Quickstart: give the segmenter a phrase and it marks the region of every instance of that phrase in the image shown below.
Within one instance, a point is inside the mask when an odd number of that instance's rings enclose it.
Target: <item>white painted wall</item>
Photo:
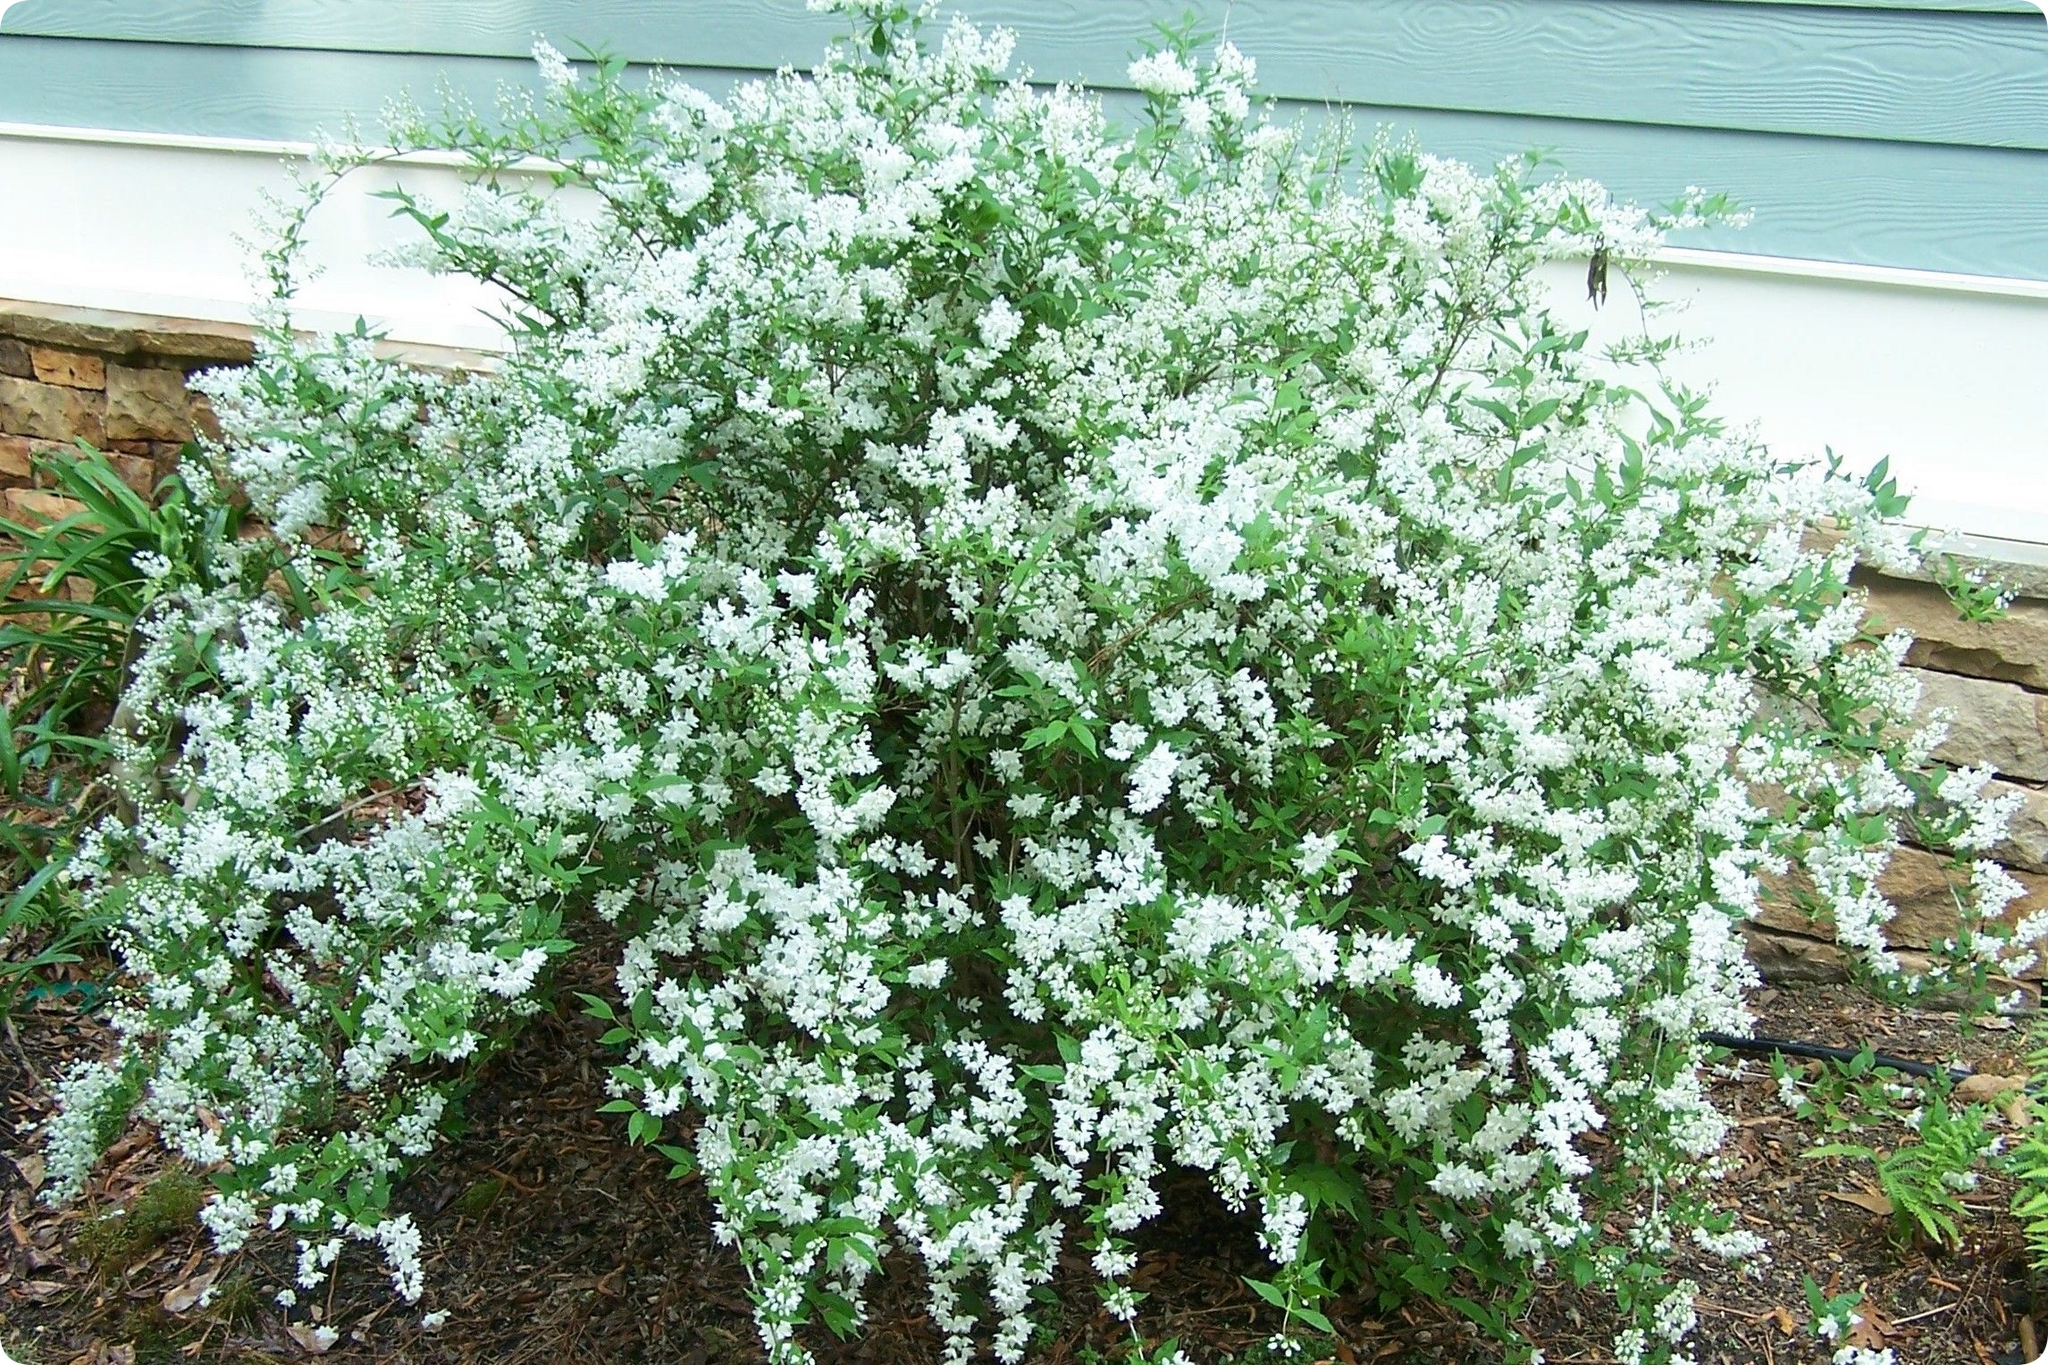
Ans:
[[[1677,326],[1702,344],[1678,366],[1686,381],[1715,389],[1719,409],[1732,421],[1756,420],[1765,439],[1789,454],[1817,453],[1828,445],[1859,469],[1888,454],[1903,486],[1916,495],[1915,520],[1981,537],[2048,544],[2048,284],[1673,250],[1661,293],[1691,303]],[[242,245],[265,192],[285,189],[287,145],[0,126],[0,297],[211,319],[243,320],[252,297]],[[398,340],[490,350],[497,338],[487,293],[476,285],[366,264],[367,253],[409,239],[372,192],[399,177],[423,193],[454,184],[446,166],[418,163],[356,176],[313,220],[312,254],[324,271],[302,291],[301,319],[310,326],[350,326],[359,314]],[[1620,281],[1605,311],[1585,303],[1582,272],[1559,267],[1554,276],[1560,310],[1603,338],[1618,337],[1640,322]]]
[[[259,292],[251,281],[249,239],[257,233],[267,196],[296,195],[290,171],[306,151],[286,144],[49,129],[0,124],[0,297],[174,316],[245,322]],[[374,196],[400,179],[416,190],[457,185],[453,172],[430,163],[360,171],[318,209],[309,227],[309,258],[317,272],[301,288],[298,316],[309,327],[351,328],[359,314],[400,340],[484,349],[500,344],[502,331],[490,321],[490,293],[472,282],[368,264],[370,254],[417,239],[417,231],[391,217],[393,205]]]
[[[1763,438],[1784,454],[1817,455],[1830,447],[1859,472],[1886,456],[1902,487],[1914,495],[1913,520],[1982,537],[2048,544],[2048,282],[2002,280],[1671,250],[1658,294],[1688,304],[1684,313],[1656,321],[1700,342],[1672,368],[1685,382],[1714,391],[1717,409],[1732,422],[1755,420]],[[1554,277],[1561,312],[1593,330],[1595,339],[1617,338],[1643,325],[1633,299],[1618,287],[1598,314],[1584,300],[1583,272],[1559,270]]]

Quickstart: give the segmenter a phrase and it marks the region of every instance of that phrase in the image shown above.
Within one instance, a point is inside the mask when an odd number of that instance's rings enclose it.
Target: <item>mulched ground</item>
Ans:
[[[749,1365],[759,1361],[741,1269],[712,1239],[710,1207],[695,1181],[670,1182],[665,1159],[626,1147],[618,1120],[594,1112],[603,1100],[595,1022],[571,1015],[537,1022],[520,1049],[494,1063],[468,1104],[469,1127],[400,1192],[425,1229],[428,1298],[412,1308],[393,1300],[367,1249],[350,1248],[328,1293],[286,1315],[271,1300],[291,1275],[288,1246],[256,1246],[218,1266],[182,1220],[194,1195],[139,1138],[117,1147],[86,1201],[57,1211],[38,1203],[37,1129],[47,1110],[45,1082],[73,1057],[98,1053],[105,1033],[73,996],[55,995],[23,1009],[0,1033],[0,1091],[10,1123],[0,1134],[0,1195],[9,1234],[0,1238],[0,1343],[28,1365],[147,1365],[148,1361],[297,1362],[320,1356],[339,1365],[501,1365],[642,1362]],[[1714,1263],[1693,1270],[1703,1287],[1694,1349],[1702,1365],[1825,1361],[1829,1354],[1810,1333],[1802,1279],[1866,1293],[1859,1344],[1894,1347],[1901,1365],[2023,1365],[2048,1298],[2036,1305],[2007,1191],[1992,1179],[1973,1195],[1964,1246],[1949,1254],[1893,1243],[1850,1166],[1799,1157],[1823,1136],[1785,1111],[1767,1067],[1755,1059],[1716,1086],[1719,1102],[1741,1122],[1733,1142],[1744,1166],[1728,1187],[1773,1248],[1761,1277],[1743,1278]],[[1189,1181],[1167,1191],[1167,1213],[1148,1229],[1137,1281],[1150,1295],[1140,1322],[1152,1340],[1175,1335],[1201,1360],[1254,1351],[1276,1324],[1241,1278],[1262,1273],[1252,1229]],[[1895,1055],[2017,1075],[2022,1031],[1962,1033],[1952,1018],[1891,1011],[1841,987],[1763,992],[1760,1031],[1789,1037],[1869,1043]],[[1386,1315],[1339,1304],[1334,1365],[1381,1361],[1438,1365],[1500,1358],[1470,1327],[1427,1304]],[[878,1298],[869,1330],[855,1342],[813,1341],[823,1365],[929,1365],[941,1356],[910,1275],[898,1271]],[[1542,1283],[1524,1327],[1555,1365],[1608,1362],[1614,1314],[1596,1295]],[[1060,1284],[1062,1309],[1032,1352],[1045,1365],[1085,1365],[1129,1339],[1099,1312],[1086,1263],[1077,1256]],[[117,1238],[98,1219],[116,1207],[132,1210]],[[1850,1138],[1884,1148],[1899,1130],[1889,1128]],[[210,1273],[218,1287],[207,1308],[190,1303]],[[433,1308],[449,1315],[435,1331],[420,1321]],[[323,1352],[320,1326],[339,1334]]]

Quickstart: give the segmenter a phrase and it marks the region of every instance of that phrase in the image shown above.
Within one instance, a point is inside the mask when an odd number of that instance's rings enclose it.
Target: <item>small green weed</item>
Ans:
[[[1869,1162],[1892,1211],[1895,1235],[1904,1242],[1917,1236],[1939,1247],[1954,1248],[1961,1242],[1961,1221],[1968,1213],[1957,1194],[1976,1188],[1978,1166],[1994,1148],[1995,1138],[1987,1128],[1988,1110],[1979,1104],[1952,1110],[1943,1094],[1931,1089],[1925,1098],[1917,1124],[1918,1140],[1901,1144],[1888,1154],[1861,1144],[1831,1142],[1804,1152],[1809,1159],[1845,1158]]]
[[[198,1176],[183,1170],[171,1170],[154,1178],[126,1209],[113,1210],[92,1221],[79,1235],[79,1247],[94,1265],[119,1270],[175,1232],[193,1227],[209,1187]]]
[[[1242,1352],[1223,1357],[1219,1365],[1302,1365],[1306,1362],[1331,1360],[1337,1357],[1337,1339],[1333,1336],[1297,1333],[1281,1341],[1260,1343]],[[1123,1347],[1106,1351],[1091,1345],[1082,1345],[1074,1354],[1075,1365],[1167,1365],[1187,1359],[1177,1338],[1170,1338],[1150,1346],[1134,1341]]]
[[[2048,1271],[2048,1103],[2031,1085],[2020,1101],[2028,1119],[2021,1138],[2006,1158],[2005,1169],[2016,1183],[2011,1210],[2021,1224],[2027,1243],[2030,1263],[2038,1271]],[[2034,1050],[2027,1059],[2028,1074],[2038,1077],[2048,1072],[2048,1027],[2035,1025]]]
[[[1860,1289],[1831,1294],[1822,1288],[1811,1276],[1803,1277],[1802,1287],[1811,1315],[1808,1328],[1820,1339],[1833,1345],[1841,1345],[1862,1320],[1854,1310],[1863,1302],[1864,1295]]]
[[[237,1271],[224,1275],[216,1284],[208,1310],[213,1320],[230,1325],[243,1325],[254,1322],[264,1305],[264,1298],[249,1274]]]
[[[0,518],[0,533],[14,543],[0,557],[0,658],[9,676],[4,725],[0,725],[0,786],[16,798],[57,795],[43,789],[52,778],[63,775],[66,762],[92,764],[108,751],[101,733],[109,720],[125,674],[132,628],[153,595],[153,580],[137,557],[154,553],[169,563],[183,537],[183,485],[174,477],[164,483],[160,507],[131,489],[102,454],[82,445],[61,459],[43,458],[38,467],[55,492],[81,505],[81,510],[59,520],[31,523]]]
[[[488,1213],[504,1193],[506,1186],[504,1181],[495,1177],[486,1177],[472,1185],[454,1200],[452,1206],[457,1212],[465,1216],[479,1218]]]
[[[1901,1120],[1918,1097],[1919,1090],[1889,1070],[1876,1066],[1874,1050],[1867,1044],[1847,1062],[1821,1061],[1802,1063],[1774,1054],[1771,1063],[1780,1095],[1796,1118],[1827,1134],[1858,1133],[1874,1125]]]

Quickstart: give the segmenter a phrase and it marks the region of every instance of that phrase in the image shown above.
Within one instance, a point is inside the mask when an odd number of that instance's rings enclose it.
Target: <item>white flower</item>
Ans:
[[[1142,93],[1163,99],[1175,99],[1193,94],[1198,88],[1197,76],[1174,53],[1162,51],[1149,54],[1129,64],[1127,76],[1133,88]]]
[[[1480,1197],[1488,1190],[1490,1182],[1478,1171],[1468,1166],[1453,1162],[1440,1167],[1429,1183],[1431,1188],[1451,1199],[1468,1200]]]
[[[1298,865],[1305,876],[1314,877],[1324,869],[1341,844],[1341,836],[1331,833],[1304,836],[1297,858]]]
[[[1007,350],[1021,332],[1024,321],[1007,299],[997,297],[982,313],[978,323],[979,333],[984,344],[992,352],[999,354]]]
[[[1416,998],[1425,1005],[1440,1009],[1450,1009],[1462,1002],[1463,993],[1456,981],[1433,964],[1426,962],[1412,964],[1410,969],[1413,988]]]
[[[1126,802],[1132,813],[1143,814],[1157,809],[1165,799],[1171,787],[1179,761],[1169,744],[1160,741],[1130,771],[1126,779],[1129,793]]]
[[[558,90],[574,84],[576,77],[573,67],[563,55],[545,40],[536,40],[531,50],[543,82],[550,88]]]

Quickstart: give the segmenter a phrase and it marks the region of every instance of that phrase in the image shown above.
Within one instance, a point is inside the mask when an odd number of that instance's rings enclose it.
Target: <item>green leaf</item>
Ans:
[[[698,1167],[696,1156],[687,1149],[673,1144],[654,1143],[652,1148],[670,1161],[672,1166],[669,1178],[678,1179],[695,1172]]]
[[[1448,1300],[1449,1304],[1467,1318],[1477,1324],[1496,1340],[1508,1340],[1512,1336],[1506,1318],[1498,1309],[1463,1296],[1453,1296]]]
[[[1479,397],[1473,397],[1469,401],[1476,407],[1494,416],[1505,426],[1511,429],[1518,428],[1517,414],[1513,408],[1498,400]]]
[[[1307,1198],[1311,1211],[1326,1207],[1334,1207],[1355,1215],[1361,1191],[1356,1182],[1335,1167],[1319,1162],[1312,1162],[1294,1169],[1287,1177],[1287,1187]]]
[[[1326,1334],[1334,1334],[1335,1329],[1330,1319],[1317,1309],[1304,1305],[1298,1305],[1290,1311],[1290,1316],[1304,1322]]]

